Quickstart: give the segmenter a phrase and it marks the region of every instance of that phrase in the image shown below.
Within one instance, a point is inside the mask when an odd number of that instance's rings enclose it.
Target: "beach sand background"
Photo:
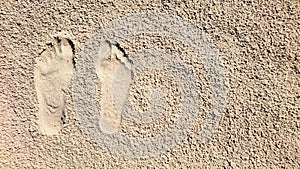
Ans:
[[[174,2],[164,1],[77,1],[15,1],[9,0],[0,2],[0,39],[1,43],[0,48],[0,168],[155,168],[300,168],[300,113],[299,109],[300,53],[300,4],[298,0],[282,1],[219,1],[215,0],[195,1],[178,1]],[[215,45],[224,64],[228,89],[227,91],[225,113],[210,139],[203,143],[198,143],[199,133],[205,116],[199,117],[199,121],[189,135],[171,150],[157,157],[142,159],[127,158],[105,151],[98,145],[90,140],[83,132],[71,98],[71,85],[66,96],[66,116],[62,130],[57,135],[49,136],[42,134],[39,130],[39,125],[37,121],[38,103],[34,80],[34,71],[35,59],[44,51],[55,36],[67,34],[75,46],[75,62],[84,44],[102,25],[119,17],[137,13],[144,13],[148,11],[166,13],[176,15],[194,24],[205,33],[209,42]],[[134,38],[129,43],[120,42],[121,47],[130,54],[136,48],[141,48],[142,39],[149,40],[143,44],[150,47],[160,46],[157,44],[172,44],[167,47],[176,52],[181,45],[163,38],[156,38],[152,41],[144,37]],[[199,83],[204,79],[199,78]]]

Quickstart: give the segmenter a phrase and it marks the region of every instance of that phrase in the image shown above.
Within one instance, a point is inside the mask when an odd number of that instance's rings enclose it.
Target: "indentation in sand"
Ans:
[[[63,120],[65,116],[65,93],[63,92],[68,86],[71,80],[73,72],[74,65],[73,64],[73,44],[70,39],[62,38],[56,38],[53,42],[52,46],[44,51],[41,56],[36,58],[36,63],[34,71],[35,84],[37,95],[39,110],[37,115],[38,117],[38,122],[40,129],[43,134],[50,135],[57,134],[63,126]]]
[[[97,84],[97,88],[101,87],[100,88],[100,105],[101,109],[100,114],[99,127],[104,133],[111,134],[119,131],[121,122],[121,110],[124,103],[128,95],[128,90],[132,77],[131,66],[132,66],[128,59],[120,49],[116,46],[107,41],[106,41],[100,46],[99,53],[99,57],[97,61],[95,66],[97,77],[99,78],[101,86]],[[117,98],[113,96],[117,94]]]

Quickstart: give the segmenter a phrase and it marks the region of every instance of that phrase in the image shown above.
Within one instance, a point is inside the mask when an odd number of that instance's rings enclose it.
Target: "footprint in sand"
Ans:
[[[100,96],[101,98],[99,102],[101,107],[99,125],[100,128],[104,133],[111,134],[119,131],[121,123],[121,110],[124,103],[127,97],[128,91],[129,86],[132,78],[131,64],[127,58],[121,50],[116,46],[107,41],[106,41],[100,46],[98,58],[95,67],[97,76],[100,81],[101,87],[97,85],[97,88],[100,88]]]
[[[40,57],[36,58],[36,63],[34,73],[35,84],[39,106],[38,117],[38,123],[40,127],[41,132],[48,135],[52,135],[58,133],[62,127],[63,123],[65,107],[65,95],[63,90],[67,89],[71,80],[73,72],[74,65],[73,64],[73,44],[70,39],[62,38],[57,38],[53,41],[53,45],[42,53]]]

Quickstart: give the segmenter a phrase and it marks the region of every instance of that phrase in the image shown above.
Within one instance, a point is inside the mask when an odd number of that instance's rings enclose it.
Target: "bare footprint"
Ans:
[[[124,55],[124,53],[115,46],[106,41],[100,46],[99,53],[99,57],[95,65],[96,73],[101,83],[101,98],[99,103],[101,108],[99,124],[100,129],[105,133],[110,134],[117,132],[120,128],[121,120],[121,108],[124,103],[128,93],[128,89],[131,81],[131,64],[128,59]]]
[[[53,45],[42,53],[40,57],[36,58],[36,63],[34,72],[35,84],[39,106],[38,117],[38,122],[42,133],[49,135],[57,134],[62,127],[64,115],[65,107],[65,95],[63,91],[68,87],[72,77],[74,65],[73,64],[73,43],[68,39],[63,38],[61,39],[57,38],[53,41]]]

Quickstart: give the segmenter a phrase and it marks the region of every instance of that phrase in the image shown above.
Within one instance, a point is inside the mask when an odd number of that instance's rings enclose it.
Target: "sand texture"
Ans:
[[[210,0],[198,1],[108,1],[78,1],[74,0],[64,1],[16,1],[9,0],[0,2],[0,168],[188,168],[300,168],[300,4],[299,0],[227,1]],[[96,47],[95,60],[91,57],[82,58],[82,52],[90,50],[85,45],[105,25],[119,18],[133,15],[139,13],[144,14],[149,12],[166,14],[179,17],[195,26],[205,37],[201,42],[208,42],[211,46],[200,45],[203,55],[218,56],[222,65],[206,64],[210,59],[203,60],[186,42],[165,34],[146,32],[118,41],[108,37]],[[183,138],[176,141],[175,146],[163,152],[155,144],[149,145],[147,152],[130,153],[132,149],[118,149],[119,145],[130,144],[126,142],[118,143],[119,137],[136,138],[136,142],[148,138],[158,138],[171,127],[187,119],[179,120],[184,114],[185,107],[188,111],[194,108],[195,115],[187,116],[192,122],[188,131],[182,130]],[[218,84],[223,81],[226,88],[223,113],[209,114],[210,110],[219,108],[214,95],[219,96],[214,87],[223,87]],[[218,75],[212,76],[213,68],[218,66],[222,68]],[[139,71],[143,64],[153,66],[147,70]],[[164,52],[151,57],[152,49]],[[87,118],[95,118],[96,124],[82,119]],[[124,110],[129,104],[133,106],[132,112]],[[176,33],[176,24],[167,31]],[[103,140],[97,140],[99,132],[103,132]],[[77,74],[83,69],[92,74]],[[82,99],[75,92],[87,94]],[[211,125],[210,120],[218,121],[218,125]],[[173,144],[172,140],[165,139],[166,143]],[[98,114],[93,114],[94,109],[100,110]],[[86,133],[96,127],[96,132]],[[90,81],[96,85],[88,87]],[[90,104],[92,99],[96,100],[95,104]],[[138,22],[133,27],[140,28]],[[100,146],[103,141],[108,146]],[[86,92],[86,87],[93,89]],[[118,25],[112,25],[118,30]],[[116,147],[112,152],[110,147]],[[83,118],[82,112],[86,113]]]

